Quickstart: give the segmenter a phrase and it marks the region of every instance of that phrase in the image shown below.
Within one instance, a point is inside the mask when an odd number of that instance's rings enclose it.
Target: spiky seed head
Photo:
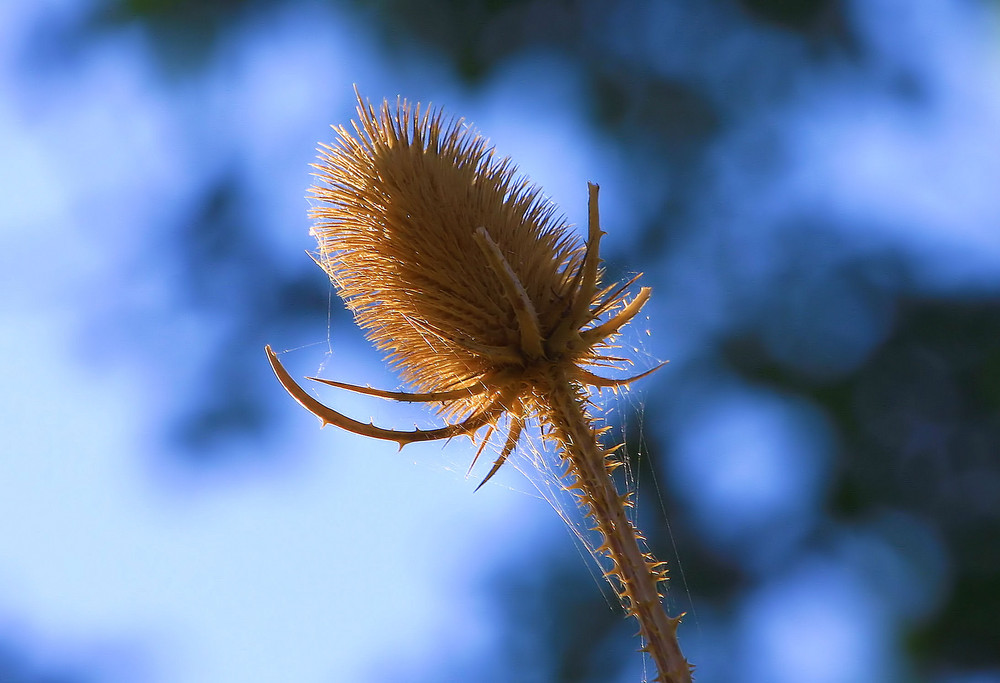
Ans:
[[[475,239],[477,229],[483,227],[515,273],[534,309],[543,338],[566,314],[565,294],[574,269],[583,259],[583,249],[556,208],[541,195],[540,189],[519,176],[509,159],[496,159],[488,142],[460,119],[445,120],[442,113],[398,100],[394,107],[385,102],[378,111],[359,98],[359,120],[352,131],[336,126],[337,142],[322,149],[312,198],[319,202],[310,212],[316,223],[313,232],[319,243],[319,260],[369,338],[399,368],[404,379],[423,391],[444,389],[498,369],[497,365],[514,360],[519,342],[517,316],[495,267]]]

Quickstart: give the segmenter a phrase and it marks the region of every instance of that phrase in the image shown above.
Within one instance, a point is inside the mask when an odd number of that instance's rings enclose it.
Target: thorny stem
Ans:
[[[627,611],[637,619],[646,650],[652,658],[659,673],[655,681],[661,683],[690,683],[692,679],[690,666],[682,654],[676,635],[681,617],[668,617],[662,604],[658,584],[665,579],[665,568],[639,547],[641,536],[626,514],[626,499],[619,495],[610,474],[613,467],[584,408],[581,390],[564,371],[556,370],[552,375],[548,389],[549,422],[569,461],[568,476],[576,478],[568,487],[579,495],[586,514],[593,520],[604,542],[597,552],[606,556],[614,566],[606,574],[610,582],[614,576],[618,581],[616,588]]]

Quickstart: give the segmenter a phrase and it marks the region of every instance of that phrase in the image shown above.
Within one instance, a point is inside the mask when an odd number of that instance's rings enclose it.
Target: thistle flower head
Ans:
[[[437,431],[397,432],[359,424],[314,401],[295,384],[272,355],[272,363],[286,387],[303,405],[327,421],[358,432],[403,443],[472,433],[509,415],[513,424],[502,458],[514,448],[524,418],[538,412],[537,398],[555,368],[580,385],[617,386],[629,382],[602,379],[584,368],[619,360],[601,354],[621,327],[639,311],[650,294],[645,287],[628,303],[625,298],[628,286],[601,288],[598,250],[600,238],[596,185],[590,185],[588,240],[580,241],[554,205],[505,158],[498,160],[488,142],[460,119],[445,119],[442,112],[401,101],[376,108],[359,97],[358,118],[352,130],[336,126],[337,142],[322,147],[312,194],[318,259],[368,337],[419,393],[383,392],[321,379],[329,384],[389,398],[437,402],[447,416],[463,416],[465,421]]]
[[[477,229],[482,227],[510,268],[534,309],[542,338],[550,336],[567,312],[565,298],[583,252],[555,207],[541,196],[540,189],[517,177],[509,159],[496,160],[487,142],[459,120],[444,121],[442,113],[401,102],[393,108],[386,102],[378,112],[362,102],[356,136],[340,127],[338,144],[324,148],[318,168],[322,184],[313,188],[313,197],[321,203],[311,214],[318,222],[313,231],[319,242],[320,261],[371,340],[415,387],[425,391],[462,383],[496,370],[505,362],[529,364],[521,354],[516,311],[505,290],[505,274],[498,273],[492,250],[481,249]]]

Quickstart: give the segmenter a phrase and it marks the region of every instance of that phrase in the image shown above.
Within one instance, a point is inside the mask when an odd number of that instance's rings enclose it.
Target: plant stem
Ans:
[[[682,654],[676,635],[680,617],[668,617],[662,604],[658,584],[665,579],[665,567],[640,548],[641,535],[626,515],[627,497],[619,495],[611,476],[614,464],[598,440],[598,434],[585,410],[585,399],[580,388],[562,370],[555,370],[551,376],[548,394],[549,422],[569,461],[567,476],[576,479],[568,486],[579,495],[581,507],[592,520],[604,543],[596,551],[610,559],[612,567],[605,575],[616,589],[627,612],[637,618],[640,633],[646,644],[643,649],[650,654],[658,670],[657,683],[691,683],[691,668]]]

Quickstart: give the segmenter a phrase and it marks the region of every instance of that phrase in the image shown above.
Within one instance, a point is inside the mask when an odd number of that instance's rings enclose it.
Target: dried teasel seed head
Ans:
[[[552,392],[570,386],[574,393],[586,386],[619,388],[658,369],[624,379],[604,379],[586,366],[613,366],[625,360],[602,353],[651,296],[648,287],[626,300],[631,282],[600,288],[598,186],[589,183],[587,242],[576,239],[567,223],[534,185],[519,177],[509,159],[495,160],[487,141],[457,118],[445,121],[442,114],[399,99],[393,108],[386,101],[378,111],[359,97],[359,119],[350,130],[337,126],[338,141],[322,147],[312,194],[318,259],[366,334],[417,391],[413,393],[383,391],[330,380],[317,380],[352,391],[397,400],[437,403],[445,416],[463,419],[438,429],[403,432],[362,424],[316,401],[293,380],[269,347],[268,356],[277,377],[297,401],[328,424],[400,444],[475,435],[481,427],[492,434],[502,420],[508,422],[508,436],[487,481],[516,446],[527,419],[547,419]]]
[[[519,176],[509,159],[496,159],[488,142],[460,119],[445,120],[442,113],[402,101],[376,109],[359,98],[359,120],[352,131],[336,126],[337,143],[323,147],[312,197],[318,204],[312,209],[320,261],[368,337],[418,390],[427,391],[452,387],[510,366],[524,367],[543,357],[587,356],[591,349],[577,341],[576,330],[592,319],[590,311],[595,292],[586,292],[586,305],[574,308],[578,273],[587,251],[540,189]],[[526,333],[524,327],[533,323],[538,331]],[[511,282],[518,283],[520,291],[511,294]],[[582,320],[567,321],[575,312]]]

